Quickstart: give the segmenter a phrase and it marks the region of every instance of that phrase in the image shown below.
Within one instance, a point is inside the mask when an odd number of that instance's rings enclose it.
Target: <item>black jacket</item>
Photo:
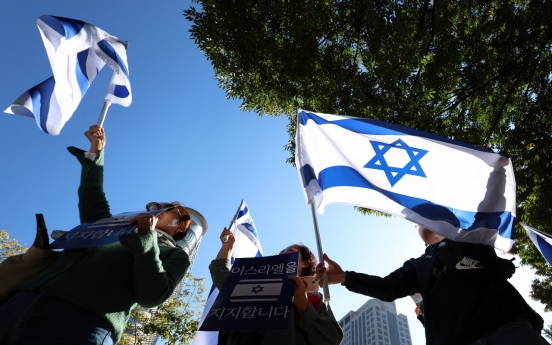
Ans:
[[[525,301],[515,288],[506,280],[495,282],[488,282],[466,279],[452,273],[435,275],[433,270],[443,268],[434,254],[440,249],[453,242],[447,239],[426,248],[425,254],[418,258],[406,261],[402,267],[383,278],[354,272],[348,272],[344,286],[351,291],[390,302],[419,292],[423,297],[426,339],[428,345],[467,344],[483,336],[504,324],[522,318],[527,318],[540,333],[543,326],[543,320]],[[493,247],[479,244],[469,244],[491,255],[496,255]]]

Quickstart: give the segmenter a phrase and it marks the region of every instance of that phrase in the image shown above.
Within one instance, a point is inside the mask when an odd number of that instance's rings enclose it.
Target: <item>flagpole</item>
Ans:
[[[230,223],[228,230],[232,230],[231,229],[233,225],[237,219],[239,212],[244,202],[244,200],[242,199],[240,204],[235,214],[235,215]],[[229,235],[225,235],[222,240],[223,242],[227,242],[228,240]]]
[[[318,253],[319,260],[323,263],[324,261],[323,257],[323,253],[320,234],[319,229],[318,220],[314,204],[314,200],[310,204],[312,213],[317,245]],[[324,303],[330,301],[330,294],[328,284],[328,278],[326,273],[324,273],[323,280]]]
[[[98,126],[103,127],[103,122],[104,124],[105,119],[108,109],[111,104],[111,102],[107,100],[104,100],[104,104],[97,123]]]

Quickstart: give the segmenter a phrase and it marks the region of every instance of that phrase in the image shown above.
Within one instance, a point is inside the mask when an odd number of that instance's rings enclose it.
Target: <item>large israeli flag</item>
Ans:
[[[232,264],[236,258],[262,257],[263,254],[255,224],[250,214],[249,209],[245,201],[242,201],[231,230],[235,239],[232,256]],[[193,344],[196,345],[218,345],[218,332],[212,331],[197,331]],[[213,285],[211,288],[198,329],[201,327],[205,318],[208,314],[220,291]]]
[[[126,51],[126,43],[93,25],[77,20],[46,15],[39,18],[37,23],[54,75],[25,92],[11,105],[4,112],[14,114],[35,118],[38,127],[48,134],[57,135],[76,109],[93,80],[106,63],[114,70],[114,75],[108,88],[106,99],[112,103],[128,106],[132,100]]]
[[[537,248],[545,258],[548,262],[548,263],[552,265],[552,238],[550,235],[531,227],[524,223],[520,223],[526,231],[528,235]]]
[[[452,240],[488,244],[505,251],[511,249],[515,216],[515,182],[512,165],[509,158],[482,149],[413,129],[380,121],[316,113],[300,110],[298,114],[296,137],[296,163],[308,203],[314,203],[320,214],[331,203],[345,203],[374,209],[405,218],[436,232]]]

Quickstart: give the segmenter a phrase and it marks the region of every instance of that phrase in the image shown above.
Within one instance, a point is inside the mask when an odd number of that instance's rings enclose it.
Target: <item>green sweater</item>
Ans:
[[[159,243],[155,232],[122,235],[117,243],[91,248],[64,250],[57,261],[48,269],[19,286],[17,290],[30,291],[41,291],[69,301],[105,318],[112,325],[114,332],[112,336],[115,342],[119,340],[129,318],[130,311],[138,305],[148,308],[158,306],[170,297],[176,287],[183,278],[190,264],[188,256],[185,251]],[[82,165],[81,182],[78,192],[79,198],[79,209],[81,222],[91,222],[111,216],[109,207],[103,191],[103,173],[104,153],[102,149],[95,161],[84,158],[84,151],[70,146],[68,151],[75,156]]]

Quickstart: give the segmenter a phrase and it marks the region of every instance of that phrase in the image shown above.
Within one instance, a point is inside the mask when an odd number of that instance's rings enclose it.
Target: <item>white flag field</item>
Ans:
[[[513,230],[516,202],[515,198],[516,186],[511,160],[505,156],[425,132],[385,122],[360,118],[317,113],[299,110],[296,137],[296,163],[307,202],[314,204],[320,214],[332,203],[345,203],[381,211],[407,219],[455,241],[488,244],[507,252],[513,243]]]
[[[236,220],[231,230],[235,239],[232,256],[232,264],[236,258],[262,257],[263,255],[257,231],[253,220],[250,214],[249,209],[246,203],[243,201],[238,211]],[[193,344],[196,345],[217,345],[219,332],[213,331],[197,331]],[[212,286],[198,327],[198,330],[203,323],[218,295],[219,291],[216,287]]]
[[[36,21],[52,68],[53,76],[49,78],[25,92],[8,107],[4,112],[34,118],[39,128],[50,135],[58,135],[64,125],[73,114],[90,85],[101,69],[107,64],[114,71],[105,99],[110,102],[124,106],[129,106],[132,101],[126,50],[126,43],[97,27],[82,21],[66,18],[51,16],[42,16]]]

